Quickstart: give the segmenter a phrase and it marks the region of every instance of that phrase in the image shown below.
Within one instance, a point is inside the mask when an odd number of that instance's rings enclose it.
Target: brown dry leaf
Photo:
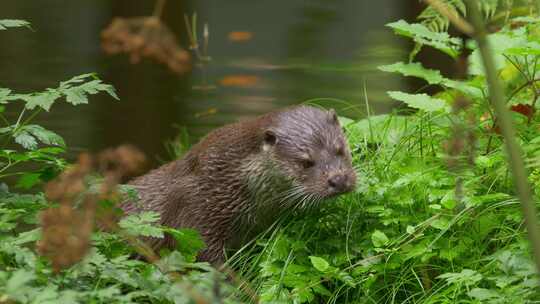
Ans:
[[[102,42],[102,48],[106,53],[111,54],[125,53],[130,55],[130,60],[133,64],[140,62],[142,57],[150,58],[158,62],[166,65],[172,71],[179,74],[183,74],[191,69],[191,57],[189,52],[180,47],[174,34],[156,17],[139,17],[137,18],[115,18],[109,26],[103,30],[101,34]]]
[[[95,209],[94,197],[90,196],[85,197],[80,208],[74,207],[85,188],[84,179],[91,171],[91,160],[89,154],[82,154],[79,158],[79,162],[66,170],[55,180],[47,184],[45,191],[48,200],[59,203],[59,207],[52,207],[46,210],[41,213],[42,236],[41,240],[37,242],[37,249],[40,254],[49,258],[52,263],[53,269],[57,272],[78,262],[83,258],[89,248],[89,242],[93,226],[93,220]]]
[[[60,176],[46,185],[45,192],[48,200],[59,204],[43,211],[40,215],[42,230],[42,238],[37,243],[37,249],[40,254],[46,257],[51,261],[53,268],[56,272],[69,267],[82,260],[90,247],[90,238],[96,222],[96,211],[100,200],[118,201],[120,197],[116,190],[118,183],[127,175],[137,174],[145,161],[145,156],[132,146],[121,146],[117,148],[104,150],[95,161],[89,154],[81,154],[77,163],[63,172]],[[96,172],[96,169],[105,177],[98,194],[87,191],[86,177]],[[101,212],[97,220],[101,222],[115,220],[114,215],[110,214],[114,210],[109,210],[108,214]]]
[[[146,159],[144,154],[136,148],[130,145],[123,145],[116,148],[110,148],[105,150],[99,154],[98,159],[99,172],[100,172],[105,176],[114,176],[119,179],[140,174],[145,165]]]

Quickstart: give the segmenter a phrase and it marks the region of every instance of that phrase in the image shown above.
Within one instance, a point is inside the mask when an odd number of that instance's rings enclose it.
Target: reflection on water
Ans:
[[[216,126],[257,115],[277,108],[317,98],[328,97],[345,101],[326,101],[321,104],[335,107],[351,115],[362,115],[365,85],[370,104],[376,112],[386,111],[392,104],[383,91],[398,88],[398,79],[376,71],[378,65],[395,61],[403,57],[398,41],[383,25],[402,17],[408,8],[406,1],[394,0],[365,1],[359,0],[217,1],[168,1],[163,21],[178,35],[183,46],[188,43],[182,14],[197,11],[200,21],[208,22],[210,30],[209,52],[213,59],[204,71],[197,67],[190,73],[179,76],[152,62],[131,65],[124,55],[108,57],[100,50],[99,33],[116,16],[138,16],[151,14],[153,0],[86,0],[72,1],[50,0],[20,0],[1,3],[0,18],[16,18],[29,20],[36,31],[18,30],[0,32],[0,63],[0,87],[8,87],[24,92],[56,86],[58,82],[79,74],[95,71],[106,81],[117,88],[121,101],[117,102],[104,95],[92,98],[89,105],[74,107],[59,103],[37,121],[64,136],[73,153],[86,149],[95,150],[124,143],[135,144],[155,159],[164,154],[163,142],[174,137],[178,126],[186,126],[193,137],[200,137]]]

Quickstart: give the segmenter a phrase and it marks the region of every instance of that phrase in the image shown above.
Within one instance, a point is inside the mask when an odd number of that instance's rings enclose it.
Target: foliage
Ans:
[[[165,148],[167,152],[169,159],[176,159],[180,158],[189,150],[190,144],[190,139],[188,131],[186,127],[175,126],[178,130],[177,136],[173,139],[165,142]]]
[[[238,292],[225,281],[225,276],[206,263],[195,263],[196,254],[205,246],[198,233],[190,229],[173,229],[157,225],[158,215],[149,211],[122,218],[119,222],[117,231],[94,231],[91,236],[90,247],[80,246],[81,252],[61,252],[56,254],[64,255],[83,254],[81,261],[70,267],[58,271],[49,258],[38,254],[41,248],[49,248],[54,245],[42,244],[55,237],[66,235],[60,242],[69,244],[78,241],[75,237],[77,232],[67,231],[80,229],[84,224],[73,221],[74,216],[91,209],[85,207],[89,200],[98,198],[98,214],[106,216],[117,211],[111,198],[115,190],[107,188],[107,182],[83,170],[66,169],[66,162],[60,157],[67,147],[64,141],[58,134],[30,122],[42,111],[50,111],[54,103],[62,100],[75,106],[88,103],[88,96],[104,92],[118,100],[113,87],[103,83],[95,74],[84,74],[60,83],[57,88],[49,88],[43,91],[24,94],[16,93],[7,88],[0,88],[0,120],[5,124],[0,130],[2,141],[0,148],[0,213],[0,303],[194,303],[234,303],[233,293]],[[152,263],[136,258],[140,253],[136,240],[141,241],[148,237],[162,238],[169,233],[180,244],[173,252],[163,252],[160,259]],[[17,188],[32,189],[32,194],[15,193],[9,190],[5,182],[7,177],[18,176]],[[61,184],[48,183],[46,189],[47,195],[39,191],[37,186],[56,177],[63,170],[65,177]],[[19,20],[0,20],[0,30],[8,27],[29,26],[27,22]],[[15,122],[9,122],[7,111],[13,112],[17,108],[21,109]],[[133,198],[133,189],[123,186],[117,190]],[[47,222],[46,215],[52,219],[54,223]],[[53,234],[49,238],[45,238],[46,233]],[[120,151],[126,156],[126,149]]]
[[[13,230],[23,224],[35,224],[37,212],[48,205],[43,195],[24,195],[8,193],[5,189],[0,193],[0,215],[1,219],[0,236],[0,293],[3,301],[12,300],[22,303],[133,303],[191,303],[190,296],[185,294],[189,290],[194,294],[202,294],[211,304],[211,299],[218,298],[231,293],[231,289],[224,284],[217,288],[216,284],[224,277],[206,264],[188,262],[181,251],[176,251],[165,257],[157,264],[152,264],[133,258],[134,251],[119,234],[102,232],[93,234],[92,247],[84,259],[76,265],[59,273],[54,273],[48,260],[37,255],[32,248],[31,244],[40,238],[40,229],[35,229],[18,233]],[[134,236],[163,235],[163,229],[149,226],[155,219],[155,215],[143,213],[139,216],[126,217],[120,224]],[[184,272],[179,278],[170,277],[169,272]],[[193,240],[199,240],[198,236],[192,236]]]
[[[446,24],[430,25],[423,16],[424,23],[395,22],[388,25],[398,34],[412,39],[417,44],[409,60],[379,67],[384,71],[422,79],[441,90],[436,94],[389,91],[389,95],[403,103],[407,116],[396,113],[371,116],[358,121],[342,118],[359,176],[356,191],[309,213],[284,218],[275,230],[269,231],[241,250],[228,263],[249,282],[240,284],[247,290],[253,289],[262,303],[534,303],[539,301],[538,277],[531,261],[521,213],[509,176],[496,119],[489,103],[483,68],[474,43],[462,41],[445,33]],[[26,303],[232,303],[254,299],[225,282],[225,276],[207,264],[194,261],[204,244],[196,232],[188,229],[177,230],[157,225],[158,215],[149,211],[123,218],[118,224],[118,231],[94,231],[89,252],[78,264],[56,273],[48,259],[35,253],[34,243],[42,239],[42,231],[37,227],[40,212],[52,204],[35,186],[54,177],[66,164],[60,157],[66,146],[60,135],[29,122],[42,111],[49,111],[53,103],[61,99],[74,105],[88,102],[87,96],[105,91],[115,97],[113,89],[88,73],[41,92],[17,95],[8,89],[0,89],[0,118],[5,124],[0,133],[5,143],[0,149],[1,162],[0,177],[20,176],[17,186],[37,190],[30,194],[12,193],[3,185],[0,189],[0,301]],[[498,58],[499,75],[504,80],[506,97],[518,130],[519,141],[525,150],[536,200],[540,200],[540,137],[537,110],[540,18],[509,16],[501,29],[489,36]],[[413,60],[423,46],[432,47],[455,58],[470,50],[468,76],[463,80],[452,79]],[[160,253],[160,259],[151,263],[135,257],[141,253],[132,240],[173,236],[180,244],[173,251]],[[486,17],[496,19],[500,1],[480,1]],[[22,109],[16,123],[8,122],[4,107],[12,107],[16,101],[22,102]],[[35,171],[16,170],[15,166],[30,163],[41,166]],[[446,0],[461,13],[466,13],[460,6],[463,2]],[[183,144],[172,150],[179,155],[186,150],[183,139]],[[100,205],[115,205],[105,200]]]
[[[65,162],[58,156],[65,151],[65,142],[58,134],[39,125],[31,124],[31,122],[42,110],[49,111],[54,103],[63,97],[67,103],[74,105],[84,104],[88,103],[88,96],[102,92],[106,92],[117,100],[118,98],[112,86],[105,84],[93,74],[84,74],[60,83],[58,88],[49,88],[44,91],[24,94],[12,92],[9,88],[0,88],[0,120],[4,125],[0,130],[0,139],[2,139],[2,146],[0,146],[0,178],[11,176],[20,176],[18,185],[28,189],[40,182],[49,180],[65,166]],[[10,122],[5,114],[7,107],[17,109],[16,101],[22,102],[22,108],[15,122]],[[32,172],[23,172],[15,170],[22,164],[27,164],[31,162],[41,164],[39,168]],[[22,146],[23,150],[15,150],[12,143]]]
[[[445,77],[438,71],[424,68],[418,61],[402,62],[380,67],[385,71],[423,79],[430,85],[439,87],[439,92],[431,96],[421,92],[412,93],[392,91],[388,95],[403,102],[409,116],[401,116],[399,111],[391,114],[371,116],[359,121],[343,119],[359,177],[356,192],[340,198],[337,203],[324,205],[323,209],[287,221],[271,234],[260,237],[254,246],[244,248],[230,263],[252,282],[264,303],[537,303],[540,299],[538,280],[530,255],[519,203],[515,197],[513,182],[510,178],[501,136],[489,102],[484,72],[474,43],[459,43],[445,33],[438,35],[426,26],[399,21],[389,25],[398,34],[409,37],[415,42],[453,56],[470,49],[469,72],[465,80],[456,80]],[[540,20],[532,17],[509,18],[507,25],[489,36],[498,58],[499,75],[504,81],[507,102],[518,130],[518,140],[526,152],[526,162],[530,170],[529,179],[536,191],[536,202],[540,200],[539,158],[540,144],[537,81]]]
[[[30,23],[24,20],[10,19],[0,19],[0,30],[5,30],[9,28],[21,27],[25,27],[30,28]]]
[[[483,0],[479,2],[479,6],[486,19],[496,22],[498,18],[506,21],[509,17],[521,14],[525,11],[526,13],[530,13],[532,1],[526,0]],[[440,14],[437,10],[430,6],[428,6],[419,14],[418,18],[424,26],[435,32],[444,32],[448,30],[450,24],[448,19]],[[447,8],[451,12],[462,16],[466,16],[467,12],[464,0],[440,0]]]
[[[458,56],[461,46],[461,42],[459,39],[450,37],[446,32],[435,32],[430,30],[422,24],[414,23],[416,24],[411,24],[403,20],[401,20],[388,24],[387,26],[393,29],[396,34],[410,38],[418,45],[416,46],[427,45],[433,47],[445,53],[454,58]],[[415,54],[421,49],[417,48],[413,53]]]

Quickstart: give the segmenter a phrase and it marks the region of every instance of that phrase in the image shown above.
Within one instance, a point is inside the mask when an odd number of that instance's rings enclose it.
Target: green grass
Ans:
[[[263,302],[274,303],[475,303],[483,299],[503,303],[525,303],[538,298],[534,266],[529,258],[527,241],[522,229],[522,219],[519,203],[513,196],[512,186],[505,173],[501,178],[497,171],[507,171],[502,150],[496,149],[473,164],[450,170],[446,153],[442,145],[451,131],[447,121],[419,114],[407,117],[390,115],[371,117],[369,121],[349,122],[346,127],[350,144],[354,151],[354,164],[359,174],[357,192],[325,205],[315,213],[293,216],[267,236],[258,239],[245,254],[240,254],[229,261],[255,286]],[[456,197],[456,184],[462,184],[461,194]]]

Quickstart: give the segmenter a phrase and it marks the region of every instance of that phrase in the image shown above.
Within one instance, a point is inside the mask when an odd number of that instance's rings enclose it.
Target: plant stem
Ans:
[[[0,120],[5,123],[6,127],[10,126],[10,124],[8,120],[6,119],[4,115],[0,114]]]
[[[203,56],[201,54],[196,35],[196,27],[195,29],[196,24],[195,19],[196,21],[196,14],[194,14],[191,20],[188,16],[184,14],[184,19],[189,40],[190,40],[190,48],[195,54],[199,61],[202,61]]]
[[[24,107],[20,114],[21,115],[19,115],[14,127],[13,132],[14,132],[19,128],[20,124],[21,121],[23,116],[24,116],[26,109],[26,107]]]
[[[527,230],[537,268],[540,273],[540,230],[538,225],[537,212],[528,181],[526,171],[522,157],[522,152],[520,147],[515,140],[515,130],[508,110],[505,102],[503,89],[497,77],[497,71],[487,36],[483,20],[476,0],[466,0],[467,6],[471,23],[475,29],[475,33],[474,37],[477,42],[485,69],[491,102],[497,116],[505,144],[508,155],[508,159],[513,176],[518,198],[520,200]]]
[[[511,101],[515,95],[528,86],[534,85],[535,82],[539,82],[540,80],[540,79],[532,79],[534,80],[530,80],[525,83],[512,92],[509,98],[508,97],[508,101]]]
[[[160,19],[162,15],[164,7],[166,3],[166,0],[157,0],[156,4],[154,8],[152,16],[157,18]]]

